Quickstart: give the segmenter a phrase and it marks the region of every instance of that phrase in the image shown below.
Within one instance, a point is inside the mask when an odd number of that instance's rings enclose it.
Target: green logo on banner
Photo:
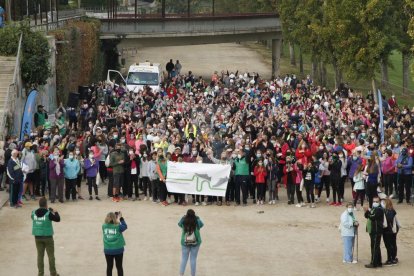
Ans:
[[[168,179],[173,180],[177,182],[191,182],[195,184],[197,193],[198,192],[202,192],[205,187],[206,187],[211,190],[216,190],[223,191],[227,190],[224,188],[219,188],[221,185],[228,182],[228,178],[227,177],[223,178],[220,178],[218,182],[214,185],[211,185],[211,178],[209,175],[205,174],[199,174],[195,173],[191,179],[178,179],[170,178]]]

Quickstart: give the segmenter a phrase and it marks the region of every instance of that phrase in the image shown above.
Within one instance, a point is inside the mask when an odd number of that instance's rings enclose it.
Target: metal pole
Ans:
[[[215,16],[215,0],[212,0],[212,15]]]
[[[46,9],[46,29],[48,32],[49,27],[48,12],[48,8],[49,8],[47,4],[47,2],[45,3]]]
[[[187,3],[187,16],[189,19],[190,15],[190,1],[192,0],[188,0]]]
[[[110,0],[107,0],[107,17],[109,20],[110,16]]]
[[[137,0],[135,0],[134,10],[135,12],[135,20],[137,17]]]
[[[161,12],[162,18],[165,18],[165,11],[166,5],[165,4],[165,0],[162,0],[162,11]]]
[[[52,0],[49,0],[50,5],[51,17],[51,22],[54,22],[54,17],[52,4]]]
[[[42,4],[43,0],[40,0],[39,5],[40,19],[40,25],[43,24],[43,18],[42,7],[43,5]]]
[[[35,0],[33,3],[34,9],[34,13],[35,27],[37,24],[37,0]]]

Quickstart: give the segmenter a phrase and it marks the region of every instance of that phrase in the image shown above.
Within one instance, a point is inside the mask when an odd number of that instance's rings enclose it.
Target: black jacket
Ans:
[[[382,234],[383,232],[384,213],[383,208],[379,207],[375,208],[370,209],[372,210],[366,210],[364,217],[371,221],[371,230],[370,235]]]
[[[57,211],[52,213],[52,211],[54,209],[49,208],[49,210],[45,208],[40,208],[36,210],[35,213],[37,217],[42,217],[48,212],[46,211],[51,211],[49,214],[49,219],[52,221],[56,222],[60,222],[60,216]]]

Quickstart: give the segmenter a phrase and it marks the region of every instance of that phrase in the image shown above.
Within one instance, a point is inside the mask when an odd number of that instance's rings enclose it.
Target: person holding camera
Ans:
[[[57,276],[59,275],[56,270],[55,262],[54,249],[53,228],[52,221],[56,222],[60,222],[60,216],[58,212],[47,206],[47,201],[45,197],[39,198],[39,209],[32,211],[31,217],[32,221],[32,235],[35,236],[35,240],[37,251],[37,257],[38,275],[44,275],[44,257],[45,249],[47,253],[49,261],[49,268],[51,276]]]
[[[103,240],[104,248],[104,252],[107,264],[107,276],[111,276],[115,259],[118,276],[123,276],[123,264],[122,266],[125,241],[123,236],[123,232],[127,229],[127,225],[123,217],[121,212],[112,212],[108,213],[102,226]]]
[[[183,276],[184,274],[189,255],[190,256],[191,274],[192,276],[196,276],[196,261],[199,249],[202,241],[200,234],[200,230],[204,225],[200,218],[196,216],[194,210],[188,208],[186,215],[179,220],[178,226],[182,228],[181,242],[182,248],[182,258],[180,268],[180,276]]]
[[[343,263],[357,263],[357,260],[353,260],[353,255],[355,242],[355,238],[357,234],[357,230],[359,225],[358,221],[356,219],[354,212],[354,206],[352,202],[349,202],[346,206],[347,209],[341,214],[340,221],[341,219],[340,229],[343,242]]]

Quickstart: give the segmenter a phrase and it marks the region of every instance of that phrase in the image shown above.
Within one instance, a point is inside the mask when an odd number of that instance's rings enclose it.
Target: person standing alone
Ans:
[[[60,217],[59,213],[51,208],[48,209],[47,202],[46,198],[43,197],[39,199],[39,209],[32,211],[31,217],[32,219],[32,235],[35,236],[35,240],[37,251],[37,256],[38,276],[44,276],[44,254],[46,249],[46,253],[47,251],[49,262],[49,268],[51,276],[59,276],[56,270],[55,262],[54,249],[53,228],[52,221],[60,222]]]
[[[182,258],[180,268],[180,276],[183,276],[184,274],[189,255],[190,256],[191,274],[192,276],[196,276],[196,262],[198,253],[202,240],[201,241],[200,230],[204,224],[198,216],[196,216],[194,210],[188,208],[187,214],[179,221],[178,226],[182,228],[181,242],[182,248]]]

